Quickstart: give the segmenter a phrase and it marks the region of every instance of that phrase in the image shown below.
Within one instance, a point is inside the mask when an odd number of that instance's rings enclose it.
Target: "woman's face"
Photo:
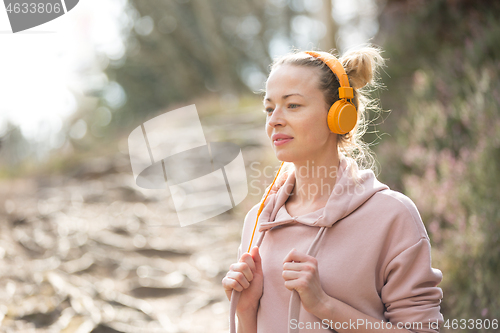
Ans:
[[[290,65],[281,65],[272,71],[266,83],[266,95],[264,99],[265,112],[267,113],[266,130],[278,160],[302,164],[309,160],[319,162],[324,161],[325,156],[331,156],[336,152],[337,142],[336,134],[330,131],[327,124],[327,114],[329,107],[325,101],[323,92],[319,90],[319,70],[314,68]],[[281,135],[285,140],[274,140]]]

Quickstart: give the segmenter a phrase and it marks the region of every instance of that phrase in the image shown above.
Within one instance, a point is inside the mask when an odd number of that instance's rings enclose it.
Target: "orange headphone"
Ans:
[[[353,96],[353,89],[350,87],[348,77],[343,66],[338,59],[329,53],[325,52],[306,51],[304,52],[323,61],[328,66],[338,79],[340,86],[338,90],[340,99],[332,105],[328,113],[327,120],[329,128],[331,131],[337,134],[344,134],[350,132],[355,127],[357,120],[357,112],[356,108],[352,102]]]

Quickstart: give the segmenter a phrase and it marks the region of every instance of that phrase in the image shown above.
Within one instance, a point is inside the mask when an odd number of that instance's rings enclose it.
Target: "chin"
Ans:
[[[295,154],[291,154],[285,151],[280,151],[276,152],[275,150],[275,155],[278,160],[280,161],[289,162],[293,162],[295,159]]]

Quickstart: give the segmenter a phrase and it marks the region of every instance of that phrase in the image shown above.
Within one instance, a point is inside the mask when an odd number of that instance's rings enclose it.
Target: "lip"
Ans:
[[[279,146],[287,143],[291,141],[292,140],[294,139],[292,138],[288,139],[285,139],[277,141],[273,141],[273,142],[275,146]]]
[[[283,134],[280,133],[272,135],[272,139],[275,146],[279,146],[285,144],[289,142],[293,139],[293,137]],[[282,140],[277,140],[280,139]]]
[[[290,139],[294,138],[292,137],[291,136],[280,133],[275,133],[277,134],[272,135],[271,139],[274,141],[276,141],[278,139]]]

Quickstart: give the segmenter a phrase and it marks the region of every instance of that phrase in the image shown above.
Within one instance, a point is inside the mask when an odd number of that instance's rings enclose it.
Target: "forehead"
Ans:
[[[280,66],[272,70],[266,83],[266,94],[265,99],[270,98],[273,100],[293,91],[301,94],[307,96],[315,95],[321,93],[319,89],[319,70],[315,68],[302,66],[288,65],[280,65]]]

